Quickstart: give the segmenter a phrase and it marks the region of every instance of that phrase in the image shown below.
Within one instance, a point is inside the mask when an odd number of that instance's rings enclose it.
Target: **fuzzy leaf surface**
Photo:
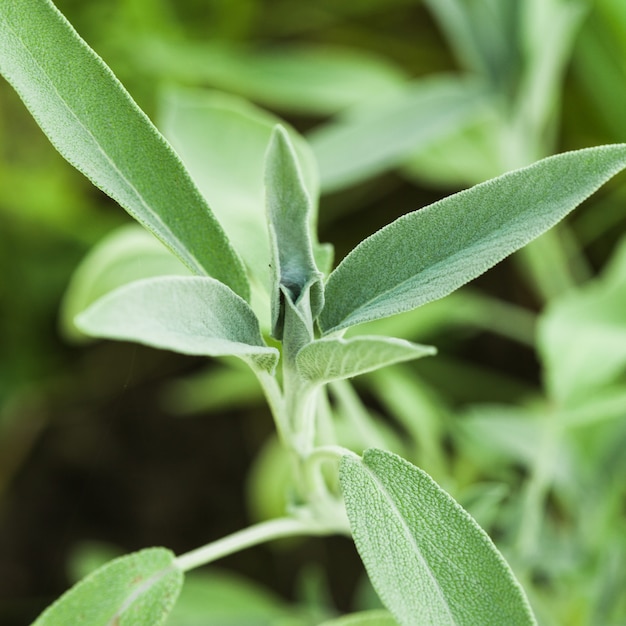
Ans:
[[[247,300],[249,288],[243,264],[232,248],[225,234],[178,157],[106,65],[82,39],[49,0],[4,0],[0,5],[0,71],[16,90],[44,132],[63,157],[86,176],[91,182],[115,200],[166,245],[196,274],[214,276]]]
[[[116,288],[139,279],[156,276],[173,275],[190,276],[191,272],[186,266],[153,236],[137,224],[129,224],[116,229],[91,249],[74,272],[63,299],[60,317],[63,331],[66,337],[73,340],[84,339],[84,335],[78,331],[74,324],[74,318],[99,298]]]
[[[429,346],[419,345],[402,339],[373,336],[359,336],[350,339],[338,338],[322,338],[303,347],[298,353],[296,359],[298,370],[304,378],[316,383],[326,383],[352,377],[396,363],[436,354],[436,348]]]
[[[293,302],[297,302],[307,285],[311,286],[310,296],[312,312],[314,319],[323,306],[323,293],[321,289],[321,275],[318,271],[315,263],[309,227],[309,217],[311,210],[311,202],[303,182],[296,155],[286,131],[279,125],[274,131],[267,150],[265,177],[267,210],[274,276],[272,291],[272,317],[274,333],[279,337],[283,334],[276,327],[280,315],[281,285]]]
[[[425,208],[405,215],[363,241],[345,258],[330,276],[326,285],[326,304],[318,320],[325,334],[364,322],[397,314],[443,297],[479,275],[550,228],[613,176],[626,167],[626,144],[615,144],[565,153],[542,160],[526,168],[514,171],[448,197]]]
[[[215,357],[233,355],[269,371],[273,370],[278,359],[278,351],[265,345],[257,319],[248,304],[222,283],[209,277],[169,277],[143,279],[116,289],[97,301],[76,319],[76,324],[83,332],[96,337],[139,342],[153,347],[175,351],[183,354]]]
[[[508,566],[487,535],[461,506],[457,503],[425,473],[398,456],[382,450],[369,449],[362,458],[345,455],[340,465],[340,480],[355,542],[373,585],[383,602],[402,626],[421,624],[436,624],[440,626],[471,626],[529,625],[535,622],[526,599]]]
[[[164,623],[175,602],[183,583],[183,573],[174,566],[174,554],[163,548],[150,548],[115,559],[97,570],[74,586],[39,616],[32,626],[67,626],[71,624],[83,624],[91,626],[160,626]]]

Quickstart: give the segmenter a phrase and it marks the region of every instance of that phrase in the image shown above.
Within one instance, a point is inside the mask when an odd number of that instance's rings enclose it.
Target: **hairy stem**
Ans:
[[[188,571],[253,546],[279,538],[302,535],[318,535],[331,534],[335,532],[343,532],[342,528],[334,528],[311,521],[288,517],[284,517],[264,522],[254,525],[184,554],[176,558],[175,563],[176,567],[182,571]]]

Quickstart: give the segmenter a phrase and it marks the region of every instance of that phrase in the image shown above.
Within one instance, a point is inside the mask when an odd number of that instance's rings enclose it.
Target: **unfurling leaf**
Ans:
[[[267,151],[265,177],[268,221],[274,278],[272,288],[272,326],[274,335],[278,338],[282,338],[282,330],[280,326],[282,304],[280,299],[287,297],[296,304],[301,296],[309,287],[310,309],[314,320],[323,306],[323,290],[321,280],[321,275],[316,266],[309,226],[309,215],[311,211],[311,201],[303,182],[296,155],[286,132],[282,127],[276,126]]]

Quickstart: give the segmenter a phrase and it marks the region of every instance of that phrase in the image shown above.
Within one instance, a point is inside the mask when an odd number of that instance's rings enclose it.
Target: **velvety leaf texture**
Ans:
[[[67,160],[161,240],[195,273],[210,275],[227,284],[242,297],[249,298],[249,288],[243,264],[232,248],[225,234],[175,153],[100,58],[91,50],[49,0],[3,0],[0,4],[0,72],[14,87],[54,146]]]
[[[465,511],[425,473],[398,456],[382,450],[369,449],[361,459],[353,456],[343,456],[340,472],[341,484],[355,542],[372,582],[382,601],[402,626],[429,624],[440,626],[516,626],[535,624],[534,619],[521,589],[504,560],[487,535]]]
[[[159,626],[164,623],[175,602],[183,583],[183,573],[174,566],[174,554],[164,548],[150,548],[113,560],[81,581],[45,610],[32,626],[66,626],[82,624],[89,626]]]
[[[75,328],[74,319],[77,315],[102,296],[116,288],[137,280],[154,276],[175,275],[190,276],[190,270],[175,256],[147,231],[136,224],[128,224],[113,231],[90,250],[73,274],[63,299],[60,316],[63,330],[66,337],[74,340],[85,339],[84,335]]]
[[[435,354],[437,350],[433,347],[415,344],[401,339],[372,336],[360,336],[349,339],[321,339],[307,345],[298,352],[296,362],[299,372],[304,378],[316,383],[326,383],[352,377],[393,364]]]
[[[626,144],[615,144],[566,153],[545,159],[523,169],[511,172],[444,199],[423,209],[405,215],[359,244],[329,277],[326,287],[326,304],[318,320],[325,334],[367,321],[400,313],[445,296],[482,273],[550,228],[615,174],[626,167]]]
[[[205,356],[236,356],[272,372],[278,359],[278,350],[266,346],[261,335],[257,318],[247,303],[219,281],[208,277],[170,277],[144,279],[116,289],[97,301],[75,320],[80,330],[93,336],[112,339],[134,341],[158,348],[171,350],[185,354]]]
[[[273,251],[272,260],[275,275],[273,289],[272,316],[275,335],[280,337],[282,333],[276,329],[281,297],[281,286],[285,289],[293,302],[297,302],[306,286],[310,284],[311,309],[314,317],[320,312],[323,302],[323,293],[321,287],[321,276],[315,264],[311,238],[309,232],[309,216],[311,209],[311,203],[303,182],[296,156],[286,131],[278,125],[272,135],[267,153],[265,174],[267,210],[271,245]]]

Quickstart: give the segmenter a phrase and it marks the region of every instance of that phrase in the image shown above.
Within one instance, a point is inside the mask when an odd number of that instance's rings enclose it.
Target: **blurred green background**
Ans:
[[[343,3],[245,0],[57,0],[57,5],[87,42],[104,58],[143,109],[159,124],[166,88],[215,89],[243,97],[286,120],[311,141],[321,173],[320,241],[334,243],[337,261],[363,238],[399,216],[467,186],[557,152],[626,140],[626,4],[621,0],[347,0]],[[74,569],[101,545],[106,553],[162,544],[180,553],[236,530],[258,517],[278,513],[283,469],[271,443],[272,423],[254,382],[229,361],[219,364],[121,343],[73,344],[59,332],[59,308],[74,269],[94,244],[130,218],[57,155],[7,83],[0,83],[0,624],[25,625],[71,583]],[[626,441],[626,258],[619,244],[626,229],[626,178],[621,174],[577,210],[563,226],[449,298],[372,329],[436,345],[441,355],[355,381],[365,406],[384,421],[392,442],[407,434],[411,457],[476,515],[509,558],[544,624],[621,624],[626,620],[626,513],[624,445]],[[363,585],[361,567],[351,544],[344,539],[318,539],[245,552],[219,564],[308,609],[298,623],[315,623],[313,616],[372,605]],[[335,409],[348,433],[356,399],[350,386],[334,389]],[[356,448],[377,442],[354,435]]]

